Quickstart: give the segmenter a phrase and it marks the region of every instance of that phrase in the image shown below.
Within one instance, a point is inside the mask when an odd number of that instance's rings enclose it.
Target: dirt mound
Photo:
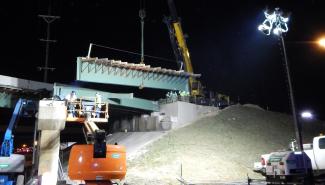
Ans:
[[[263,108],[257,105],[251,104],[244,104],[243,106],[247,107],[256,108],[256,109],[265,110]]]
[[[128,170],[126,180],[127,184],[179,184],[176,179],[181,173],[181,165],[182,167],[182,175],[184,179],[189,180],[238,181],[245,181],[247,173],[251,177],[261,177],[252,171],[253,163],[259,160],[260,154],[267,153],[280,149],[286,149],[289,141],[294,137],[294,129],[291,117],[287,115],[239,105],[235,105],[223,110],[217,115],[203,118],[188,126],[172,131],[142,150],[146,151],[144,154],[128,162]],[[320,130],[324,130],[320,122],[314,121],[304,125],[304,142],[310,142],[312,137],[319,134]]]

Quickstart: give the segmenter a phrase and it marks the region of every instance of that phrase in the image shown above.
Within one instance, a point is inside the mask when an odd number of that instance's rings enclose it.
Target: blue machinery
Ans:
[[[16,105],[7,129],[5,133],[3,142],[1,147],[0,160],[0,185],[22,185],[24,182],[24,175],[22,175],[24,171],[25,157],[24,155],[14,154],[13,153],[13,137],[12,132],[22,112],[24,104],[25,104],[27,100],[19,99]]]
[[[17,122],[19,117],[22,110],[23,104],[26,102],[20,98],[16,104],[16,105],[7,129],[4,136],[4,139],[1,146],[1,151],[0,156],[4,156],[6,157],[10,156],[13,152],[13,138],[12,131],[14,127]]]

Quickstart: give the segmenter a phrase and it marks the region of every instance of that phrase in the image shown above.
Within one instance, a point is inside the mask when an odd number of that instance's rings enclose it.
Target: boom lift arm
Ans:
[[[13,152],[13,137],[12,132],[14,128],[16,123],[18,122],[20,115],[22,111],[22,108],[25,103],[25,100],[21,99],[20,98],[16,104],[15,108],[6,131],[4,137],[1,147],[1,151],[0,156],[2,156],[9,157]]]
[[[108,114],[107,103],[102,103],[107,105],[103,112],[102,117],[96,118],[92,118],[89,113],[87,117],[79,118],[74,119],[74,123],[75,122],[83,123],[87,142],[87,144],[74,145],[70,152],[68,170],[68,175],[70,179],[75,180],[84,180],[86,185],[112,185],[112,181],[117,179],[121,180],[124,179],[126,172],[126,150],[124,146],[118,145],[112,145],[106,144],[106,135],[105,130],[99,129],[96,123],[103,122],[108,122]],[[83,102],[80,102],[82,108]]]
[[[95,122],[91,121],[85,121],[84,124],[87,135],[87,138],[91,138],[90,142],[88,144],[94,143],[93,144],[93,150],[94,148],[93,157],[96,158],[106,158],[106,135],[105,130],[103,130],[99,129]]]
[[[15,106],[14,111],[10,120],[9,125],[6,130],[4,137],[4,139],[1,146],[0,157],[0,184],[9,185],[23,185],[24,181],[24,177],[23,173],[24,171],[25,157],[24,155],[17,154],[13,154],[14,143],[13,138],[12,132],[15,126],[18,121],[21,114],[22,113],[24,104],[26,104],[26,100],[20,99],[19,99]]]

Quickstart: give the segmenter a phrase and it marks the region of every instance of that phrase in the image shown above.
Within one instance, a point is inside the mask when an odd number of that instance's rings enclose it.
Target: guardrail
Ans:
[[[177,95],[179,96],[166,97],[168,98],[160,99],[158,101],[159,105],[162,105],[175,102],[178,101],[186,102],[195,104],[200,105],[208,106],[212,106],[221,108],[221,109],[226,107],[230,105],[225,101],[221,100],[217,101],[218,100],[208,98],[200,97],[182,96]]]

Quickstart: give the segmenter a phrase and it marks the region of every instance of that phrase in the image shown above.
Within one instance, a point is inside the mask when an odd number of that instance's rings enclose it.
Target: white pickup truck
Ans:
[[[260,163],[260,170],[258,163],[254,163],[254,170],[262,173],[266,178],[267,182],[290,182],[303,181],[305,182],[307,178],[309,182],[311,178],[317,180],[324,180],[322,179],[325,175],[325,136],[319,136],[313,138],[313,143],[303,145],[304,151],[305,152],[295,151],[293,147],[292,151],[273,152],[269,154],[262,154],[262,160]],[[264,159],[265,163],[262,163]]]
[[[271,154],[262,154],[260,158],[260,162],[256,162],[255,161],[253,170],[258,173],[262,173],[260,174],[265,175],[266,166],[270,157]]]
[[[259,162],[255,162],[254,164],[253,171],[259,173],[260,173],[265,176],[266,171],[266,167],[269,161],[269,159],[271,155],[271,153],[267,153],[269,154],[263,154],[260,156],[260,160]],[[288,150],[295,151],[297,147],[296,145],[296,141],[294,140],[292,140],[289,145]]]
[[[319,172],[321,171],[325,172],[325,136],[318,136],[320,137],[315,137],[312,144],[305,144],[303,145],[304,151],[307,154],[311,161],[312,167],[312,168],[315,172]]]

